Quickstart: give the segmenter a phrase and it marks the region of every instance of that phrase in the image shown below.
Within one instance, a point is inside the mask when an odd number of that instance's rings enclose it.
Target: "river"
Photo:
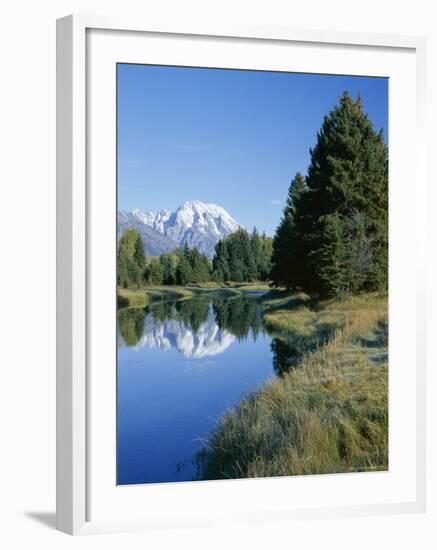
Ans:
[[[294,351],[284,341],[270,336],[263,325],[259,294],[233,297],[196,297],[186,300],[155,304],[145,309],[123,309],[118,312],[117,428],[117,481],[118,485],[166,482],[187,481],[196,479],[197,472],[195,456],[202,449],[205,440],[226,410],[236,405],[245,396],[288,367]]]

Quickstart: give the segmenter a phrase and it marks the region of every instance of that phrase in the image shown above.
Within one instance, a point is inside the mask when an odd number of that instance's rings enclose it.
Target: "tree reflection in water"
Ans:
[[[120,333],[126,346],[135,346],[138,342],[143,334],[146,314],[144,309],[131,308],[126,310],[125,308],[118,311],[118,324]]]
[[[247,296],[224,298],[211,296],[178,301],[157,302],[144,309],[136,308],[118,310],[118,320],[119,332],[125,345],[129,347],[156,344],[158,339],[145,338],[154,331],[159,332],[163,342],[166,329],[170,333],[165,340],[167,347],[177,347],[177,340],[174,333],[188,333],[192,341],[205,344],[205,338],[196,338],[206,333],[213,350],[226,350],[225,341],[229,346],[235,338],[241,342],[251,336],[255,342],[259,333],[272,335],[271,347],[274,371],[279,377],[297,366],[305,350],[298,343],[286,340],[268,332],[262,322],[262,309],[255,297]],[[196,350],[190,350],[191,355],[196,357]]]
[[[295,368],[299,365],[299,362],[305,350],[296,346],[290,344],[279,338],[273,338],[271,344],[271,348],[273,355],[273,365],[275,372],[278,376],[281,376]]]

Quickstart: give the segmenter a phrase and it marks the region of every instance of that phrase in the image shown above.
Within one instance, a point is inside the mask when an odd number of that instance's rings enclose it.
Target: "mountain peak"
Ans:
[[[224,238],[238,229],[241,225],[222,207],[213,203],[205,203],[195,199],[186,201],[173,212],[162,208],[156,215],[152,212],[144,212],[137,208],[132,211],[132,216],[139,222],[151,228],[181,246],[188,244],[191,248],[195,247],[201,252],[212,258],[215,246],[219,240]]]
[[[185,208],[202,207],[206,207],[207,205],[201,201],[196,199],[194,200],[188,200],[183,203],[180,207],[181,208]]]

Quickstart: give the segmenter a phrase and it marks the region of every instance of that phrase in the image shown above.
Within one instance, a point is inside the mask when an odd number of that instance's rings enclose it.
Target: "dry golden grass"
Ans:
[[[376,470],[385,470],[388,466],[388,367],[386,362],[374,362],[372,354],[376,346],[386,353],[387,299],[373,295],[367,295],[342,302],[325,303],[319,312],[303,311],[298,312],[299,322],[287,321],[293,331],[297,324],[301,333],[309,330],[309,317],[316,325],[329,314],[337,323],[340,315],[342,319],[341,327],[336,329],[329,341],[304,357],[299,367],[268,384],[224,416],[198,458],[200,478],[209,479],[311,474]],[[372,349],[365,346],[366,339],[372,339]]]
[[[171,286],[171,287],[160,285],[162,286],[151,286],[140,289],[130,289],[118,288],[117,291],[118,307],[143,308],[147,306],[152,302],[160,301],[185,299],[193,297],[193,292],[181,286]]]
[[[117,291],[117,299],[119,307],[132,307],[143,308],[147,306],[149,302],[149,297],[147,293],[143,290],[134,290],[119,288]]]

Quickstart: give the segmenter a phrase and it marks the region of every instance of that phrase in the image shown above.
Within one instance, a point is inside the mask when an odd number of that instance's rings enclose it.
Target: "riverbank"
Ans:
[[[127,307],[130,308],[143,308],[155,302],[170,301],[186,299],[191,298],[197,295],[212,295],[225,297],[236,296],[249,293],[260,293],[269,291],[269,287],[267,283],[256,282],[252,283],[229,283],[223,284],[212,282],[207,282],[194,285],[180,286],[175,285],[169,286],[150,286],[139,289],[133,289],[117,288],[117,300],[119,308]]]
[[[222,417],[217,427],[198,456],[199,476],[203,479],[239,478],[384,470],[388,469],[388,359],[387,298],[372,293],[339,302],[329,301],[309,305],[309,296],[274,291],[264,297],[265,312],[263,318],[266,326],[286,337],[308,344],[309,351],[303,355],[296,368],[264,386]]]

